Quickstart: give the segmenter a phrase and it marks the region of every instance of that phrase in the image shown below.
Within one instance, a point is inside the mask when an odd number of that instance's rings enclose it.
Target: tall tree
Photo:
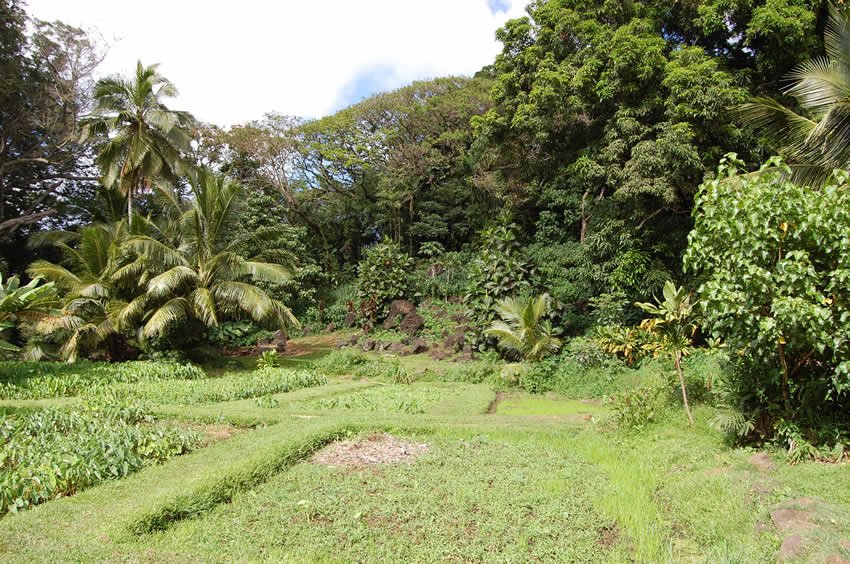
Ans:
[[[102,182],[107,189],[117,188],[127,197],[127,217],[132,226],[133,199],[141,190],[150,188],[158,181],[172,182],[187,171],[182,152],[189,150],[191,128],[195,119],[187,112],[171,110],[164,104],[164,99],[176,96],[178,92],[175,86],[158,72],[158,65],[145,66],[139,61],[134,75],[129,79],[118,76],[101,79],[95,84],[93,113],[83,120],[83,134],[85,138],[98,136],[105,140],[99,150],[96,161],[103,171]]]
[[[91,193],[98,179],[90,169],[90,148],[78,140],[77,124],[79,116],[88,110],[88,92],[93,82],[92,75],[103,57],[104,52],[90,34],[58,22],[44,22],[28,19],[19,2],[12,0],[0,0],[0,244],[16,269],[27,256],[19,251],[30,231],[46,223],[70,225],[87,215],[87,210],[73,209],[73,202],[84,202],[79,193]]]
[[[192,198],[188,205],[180,201],[165,188],[159,190],[165,201],[166,221],[176,229],[170,237],[158,237],[154,234],[134,236],[127,241],[126,248],[139,258],[115,273],[118,279],[136,278],[144,274],[147,280],[145,292],[124,306],[118,317],[119,325],[130,326],[142,322],[142,338],[160,336],[190,320],[198,321],[207,326],[216,326],[225,319],[248,318],[264,326],[277,329],[299,324],[286,306],[252,282],[284,282],[290,278],[289,269],[279,264],[244,257],[246,247],[275,234],[275,228],[261,229],[249,234],[234,238],[235,224],[239,221],[238,210],[242,188],[236,183],[217,176],[207,168],[192,175]]]

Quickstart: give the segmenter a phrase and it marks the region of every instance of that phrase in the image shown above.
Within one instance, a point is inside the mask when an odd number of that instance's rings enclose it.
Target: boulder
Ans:
[[[404,317],[399,326],[400,330],[411,336],[415,335],[424,325],[424,318],[414,311],[412,311]]]
[[[430,355],[432,359],[440,361],[447,359],[450,356],[448,352],[442,349],[436,348],[431,351]]]
[[[423,353],[428,351],[429,349],[428,345],[426,341],[422,339],[416,339],[412,344],[411,350],[413,354],[418,354]]]
[[[446,349],[447,350],[455,352],[458,352],[462,350],[465,344],[465,332],[459,331],[454,334],[450,335],[446,337],[443,344]]]
[[[392,343],[388,348],[388,352],[396,354],[402,354],[408,349],[405,345],[401,343]]]
[[[281,353],[286,350],[287,336],[283,331],[277,330],[270,338],[257,340],[257,351],[261,354],[267,351],[273,351]]]
[[[416,309],[413,303],[406,300],[395,300],[391,302],[387,316],[383,323],[383,328],[389,330],[396,328],[401,320],[411,313],[415,312]]]
[[[353,346],[357,344],[360,338],[360,336],[356,334],[350,336],[348,341],[349,345]]]
[[[365,341],[362,345],[362,350],[365,352],[369,352],[375,350],[376,345],[376,341],[370,339]]]
[[[324,328],[324,332],[327,333],[332,333],[336,331],[336,325],[332,322],[331,322]]]

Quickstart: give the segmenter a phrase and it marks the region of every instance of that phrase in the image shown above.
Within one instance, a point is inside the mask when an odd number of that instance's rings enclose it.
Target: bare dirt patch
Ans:
[[[348,440],[335,443],[317,452],[311,459],[313,463],[331,466],[340,466],[353,467],[380,464],[394,464],[411,461],[429,451],[429,445],[422,443],[414,443],[401,440],[387,433],[382,433],[355,440]]]

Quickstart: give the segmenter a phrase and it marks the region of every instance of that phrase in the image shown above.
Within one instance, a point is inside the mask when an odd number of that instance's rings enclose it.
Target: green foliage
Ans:
[[[387,241],[378,244],[366,250],[364,258],[358,265],[357,294],[361,304],[361,308],[365,307],[374,322],[375,316],[382,316],[392,300],[409,297],[408,275],[413,265],[413,259],[403,252],[398,244],[392,241]]]
[[[85,396],[92,397],[106,393],[122,399],[138,398],[158,405],[169,404],[192,405],[260,397],[265,395],[283,393],[305,388],[326,385],[327,379],[314,370],[297,370],[282,368],[263,368],[249,373],[231,373],[221,377],[207,378],[200,380],[141,380],[137,382],[95,386],[83,391]]]
[[[255,345],[259,341],[271,337],[273,332],[259,327],[253,322],[249,320],[241,320],[239,321],[225,321],[216,326],[207,328],[207,340],[212,344],[219,347],[242,347]]]
[[[278,367],[280,360],[278,353],[276,351],[268,350],[263,352],[260,356],[257,361],[257,369],[275,368]]]
[[[786,78],[791,83],[784,88],[783,94],[794,98],[800,111],[796,111],[771,98],[757,97],[739,107],[738,114],[750,125],[767,138],[770,145],[781,153],[791,164],[795,180],[801,184],[820,185],[829,181],[833,170],[846,168],[850,153],[848,149],[848,126],[850,122],[846,109],[846,94],[850,86],[850,14],[845,6],[829,3],[830,12],[824,35],[826,56],[806,61],[797,66]]]
[[[0,419],[0,515],[8,511],[16,512],[60,496],[67,496],[104,481],[122,478],[146,465],[158,463],[196,448],[201,440],[193,432],[149,424],[151,418],[138,406],[131,403],[119,405],[110,402],[108,410],[96,403],[87,404],[81,410],[67,411],[52,409],[35,412],[25,416]]]
[[[290,271],[281,264],[245,255],[250,242],[276,233],[275,229],[258,231],[248,235],[233,237],[233,227],[238,221],[238,206],[242,188],[238,184],[217,176],[210,169],[202,169],[192,176],[190,185],[193,197],[189,203],[181,202],[166,190],[159,193],[165,201],[166,219],[171,220],[167,228],[178,227],[175,233],[162,232],[133,236],[125,244],[126,249],[136,254],[139,258],[116,273],[115,278],[124,279],[146,273],[149,277],[144,292],[122,307],[117,317],[120,326],[134,328],[140,326],[139,332],[143,340],[172,334],[193,322],[208,327],[217,326],[221,320],[247,318],[268,329],[284,329],[289,326],[298,327],[298,323],[287,306],[267,294],[256,282],[282,282],[290,279]]]
[[[649,353],[654,349],[654,340],[651,333],[642,327],[624,327],[617,325],[598,326],[593,333],[591,339],[598,349],[622,359],[627,366],[635,366]]]
[[[658,389],[650,387],[639,387],[615,396],[611,399],[611,404],[614,414],[614,419],[618,428],[625,430],[639,430],[657,420],[658,413],[660,406]]]
[[[55,316],[54,309],[57,304],[56,293],[53,283],[42,283],[41,278],[36,278],[26,285],[21,286],[19,278],[13,276],[4,282],[0,274],[0,333],[16,328],[17,324],[23,321],[35,322]],[[0,352],[17,352],[19,347],[0,339]]]
[[[496,310],[501,320],[493,322],[485,334],[497,338],[501,348],[528,361],[536,361],[556,352],[560,348],[561,342],[554,334],[551,324],[545,317],[549,311],[549,294],[543,294],[535,298],[524,300],[518,300],[511,298],[503,299],[496,304]]]
[[[346,348],[347,349],[335,350],[325,355],[314,364],[315,368],[321,373],[332,375],[338,375],[353,374],[358,367],[372,362],[370,358],[363,353],[354,349]]]
[[[206,378],[204,371],[195,365],[153,361],[138,361],[112,364],[83,361],[74,364],[43,362],[0,362],[0,399],[38,399],[73,396],[118,383],[155,382],[166,380],[177,380],[196,381]]]
[[[424,414],[428,408],[440,402],[445,396],[445,392],[441,388],[419,386],[415,387],[393,384],[342,395],[337,395],[304,403],[307,407],[320,410],[348,410],[413,414]]]
[[[529,290],[531,271],[529,267],[519,254],[519,246],[514,225],[500,225],[486,228],[480,233],[481,243],[477,254],[470,267],[467,290],[464,299],[474,330],[473,335],[480,350],[484,350],[486,346],[484,332],[496,318],[496,308],[498,301],[510,297],[515,297]]]
[[[118,188],[127,198],[128,223],[133,224],[133,197],[142,190],[162,181],[173,181],[187,171],[183,153],[189,149],[190,139],[189,131],[194,125],[194,119],[188,112],[170,110],[164,103],[164,99],[177,96],[177,89],[168,79],[158,73],[158,65],[144,66],[138,61],[134,76],[128,79],[116,75],[100,79],[94,87],[94,109],[81,123],[84,138],[99,137],[103,142],[96,160],[103,173],[102,182],[106,189]]]
[[[806,429],[845,419],[850,388],[850,317],[845,290],[850,270],[847,228],[850,223],[850,194],[845,173],[838,173],[827,185],[810,188],[791,183],[789,169],[774,159],[756,176],[740,174],[738,162],[732,159],[723,162],[717,179],[706,182],[701,191],[685,265],[703,280],[699,290],[706,330],[726,344],[733,367],[729,382],[735,398],[731,403],[752,419],[784,417]]]
[[[682,367],[682,359],[691,345],[693,337],[698,327],[696,320],[695,305],[688,291],[683,287],[678,287],[671,281],[667,281],[664,286],[663,295],[663,301],[656,300],[656,304],[648,303],[635,303],[639,308],[653,316],[642,323],[640,326],[659,338],[650,345],[657,346],[656,350],[669,353],[672,357],[679,379],[684,407],[690,423],[694,422],[689,406],[686,382]]]

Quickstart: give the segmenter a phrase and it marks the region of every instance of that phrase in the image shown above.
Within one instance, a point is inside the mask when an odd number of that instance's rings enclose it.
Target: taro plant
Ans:
[[[560,348],[561,342],[555,335],[551,324],[545,317],[549,313],[550,301],[548,294],[543,294],[534,298],[524,299],[507,298],[499,301],[495,309],[501,320],[494,321],[485,333],[498,339],[499,346],[510,354],[529,361],[537,361],[555,352]]]
[[[666,281],[663,290],[663,300],[656,300],[655,304],[637,302],[636,306],[654,317],[643,320],[641,327],[656,334],[658,338],[657,345],[660,351],[667,352],[672,356],[680,384],[684,408],[691,426],[694,422],[688,400],[687,390],[682,365],[682,358],[687,352],[697,328],[695,309],[695,303],[684,287],[678,287],[671,281]]]

